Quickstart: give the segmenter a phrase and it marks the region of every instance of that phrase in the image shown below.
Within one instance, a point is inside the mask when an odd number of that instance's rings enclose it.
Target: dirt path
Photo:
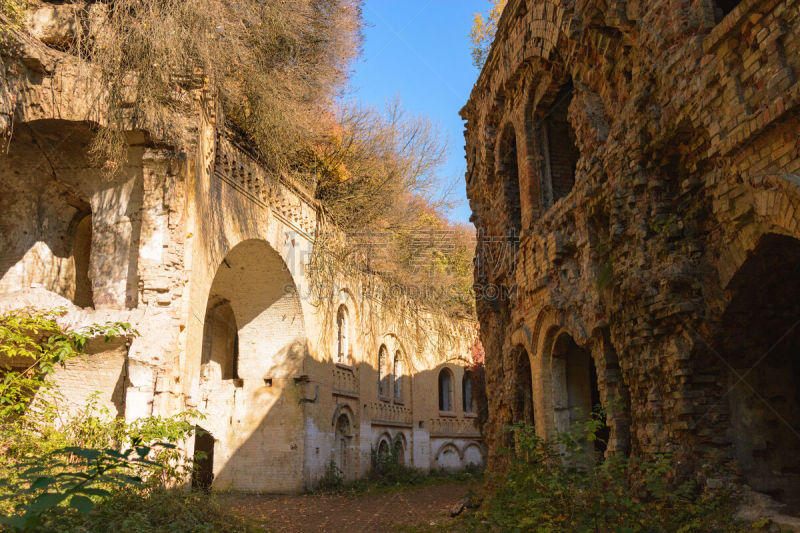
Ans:
[[[451,520],[449,511],[475,484],[456,483],[430,486],[408,491],[376,494],[367,494],[355,497],[338,495],[308,495],[286,496],[237,495],[226,496],[223,503],[270,529],[280,532],[298,533],[313,532],[375,532],[392,531],[396,526],[437,523]]]

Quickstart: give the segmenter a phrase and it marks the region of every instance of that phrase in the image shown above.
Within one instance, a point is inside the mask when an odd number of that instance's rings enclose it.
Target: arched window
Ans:
[[[386,439],[382,439],[379,444],[378,449],[378,456],[380,460],[387,461],[390,457],[390,447],[388,442]]]
[[[469,371],[465,371],[462,380],[462,409],[464,413],[475,413],[472,390],[473,388],[472,376]]]
[[[385,345],[380,346],[378,358],[378,382],[379,396],[384,399],[388,398],[389,394],[389,384],[388,361],[388,351]]]
[[[345,305],[341,305],[338,309],[337,316],[337,362],[345,364],[345,363],[349,362],[349,348],[348,339],[349,320],[348,311]]]
[[[546,204],[550,206],[569,193],[574,186],[577,162],[579,158],[579,153],[576,143],[576,136],[571,124],[568,119],[568,110],[573,98],[574,90],[570,79],[559,91],[555,97],[552,106],[543,119],[541,133],[542,141],[543,185]]]
[[[498,174],[499,180],[502,185],[506,212],[509,218],[507,227],[512,230],[518,235],[521,230],[521,212],[517,144],[516,132],[512,124],[508,124],[504,130],[498,144]]]
[[[394,401],[398,403],[403,403],[403,382],[404,378],[403,373],[402,353],[398,350],[395,355],[393,366],[394,386]]]
[[[401,433],[398,433],[394,440],[392,454],[396,458],[397,464],[401,465],[405,465],[405,444],[404,439]]]
[[[439,410],[447,412],[453,411],[453,379],[452,374],[449,369],[445,368],[440,371],[438,379]]]
[[[514,393],[514,402],[512,406],[512,423],[522,423],[533,426],[535,425],[535,419],[533,397],[532,374],[529,355],[524,346],[517,346],[513,353],[514,369],[515,376],[514,381],[515,388]]]

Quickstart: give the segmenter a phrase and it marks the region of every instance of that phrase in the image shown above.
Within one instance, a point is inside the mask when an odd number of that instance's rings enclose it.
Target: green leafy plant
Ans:
[[[508,471],[490,481],[495,491],[489,494],[480,512],[471,518],[473,527],[477,529],[512,531],[582,531],[671,532],[742,531],[741,526],[732,517],[727,496],[719,493],[705,493],[693,482],[675,483],[672,460],[669,455],[660,455],[648,460],[612,455],[603,459],[595,457],[592,442],[597,439],[597,431],[603,424],[603,411],[597,411],[589,418],[549,442],[540,439],[531,426],[520,424],[507,428],[514,443],[513,450],[505,450],[509,457]]]
[[[11,311],[0,315],[0,369],[2,376],[0,383],[0,419],[21,414],[41,388],[47,388],[52,384],[47,379],[54,371],[57,366],[64,366],[66,362],[83,354],[89,339],[101,336],[108,342],[122,335],[134,336],[138,334],[128,323],[112,322],[91,325],[79,331],[66,331],[58,323],[56,319],[64,313],[64,309],[40,310],[27,308]]]
[[[174,485],[188,478],[191,467],[175,444],[192,435],[195,421],[204,418],[198,411],[192,410],[169,417],[150,416],[128,423],[123,419],[112,415],[107,408],[99,404],[99,393],[90,396],[82,410],[70,409],[50,378],[58,367],[83,354],[90,339],[101,337],[108,343],[123,335],[137,335],[127,323],[110,323],[89,326],[79,331],[68,331],[56,322],[63,310],[41,311],[23,309],[0,315],[0,358],[4,363],[5,374],[0,389],[0,510],[4,516],[0,522],[10,527],[27,530],[41,528],[52,531],[55,516],[65,517],[64,510],[69,509],[83,515],[91,513],[96,504],[103,502],[122,490],[150,491],[154,488]]]
[[[112,448],[98,449],[70,446],[55,451],[45,457],[26,463],[21,463],[16,466],[23,469],[19,478],[21,488],[17,486],[15,493],[5,498],[17,498],[21,495],[31,498],[16,508],[21,514],[2,519],[2,523],[21,529],[28,529],[41,524],[43,515],[61,504],[66,504],[85,515],[90,513],[95,504],[91,497],[108,497],[112,494],[105,486],[142,486],[143,478],[136,473],[144,469],[161,469],[161,463],[147,459],[154,447],[175,448],[173,444],[161,443],[146,446],[140,439],[134,439],[131,447],[120,452]]]

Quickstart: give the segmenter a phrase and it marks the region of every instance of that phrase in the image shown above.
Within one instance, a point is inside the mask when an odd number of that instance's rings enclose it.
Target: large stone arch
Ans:
[[[282,257],[267,241],[259,239],[249,239],[241,242],[231,249],[220,262],[209,290],[206,311],[206,319],[210,316],[208,312],[223,302],[230,307],[235,318],[238,336],[238,376],[241,380],[284,378],[299,376],[306,351],[305,322],[299,293],[292,277]],[[199,374],[199,363],[195,354],[191,354],[187,366],[194,381]],[[206,335],[211,330],[204,323]]]
[[[716,443],[736,465],[734,472],[753,490],[764,493],[793,509],[800,505],[800,463],[796,451],[800,445],[800,367],[797,355],[800,351],[800,284],[797,274],[800,270],[800,237],[770,231],[756,236],[755,244],[725,286],[727,299],[722,312],[712,327],[713,336],[700,346],[697,362],[699,377],[697,385],[706,387],[703,417],[698,418],[699,431],[719,436]],[[703,377],[715,379],[703,384]]]

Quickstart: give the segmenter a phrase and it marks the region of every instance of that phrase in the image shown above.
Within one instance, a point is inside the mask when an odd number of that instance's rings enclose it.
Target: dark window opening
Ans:
[[[475,411],[473,392],[473,382],[472,377],[469,371],[465,371],[462,380],[462,409],[464,413],[474,413]]]
[[[449,412],[453,410],[453,406],[452,397],[453,389],[452,376],[449,370],[443,369],[439,372],[438,383],[439,411]]]
[[[741,2],[741,0],[715,0],[714,4],[715,10],[715,14],[717,22],[733,11]]]
[[[568,119],[568,112],[573,96],[574,91],[571,81],[560,90],[555,99],[553,106],[544,118],[542,131],[544,155],[542,159],[544,164],[545,190],[549,198],[551,205],[568,194],[574,186],[577,164],[579,156],[574,129]]]
[[[498,170],[499,180],[503,188],[504,207],[508,220],[508,227],[518,235],[521,230],[521,213],[517,143],[516,134],[513,125],[509,124],[504,131],[498,146],[499,152]]]
[[[513,413],[513,423],[523,423],[531,426],[535,426],[535,418],[533,400],[532,375],[530,363],[530,359],[526,350],[521,346],[517,348],[514,356],[515,368],[515,399]]]

